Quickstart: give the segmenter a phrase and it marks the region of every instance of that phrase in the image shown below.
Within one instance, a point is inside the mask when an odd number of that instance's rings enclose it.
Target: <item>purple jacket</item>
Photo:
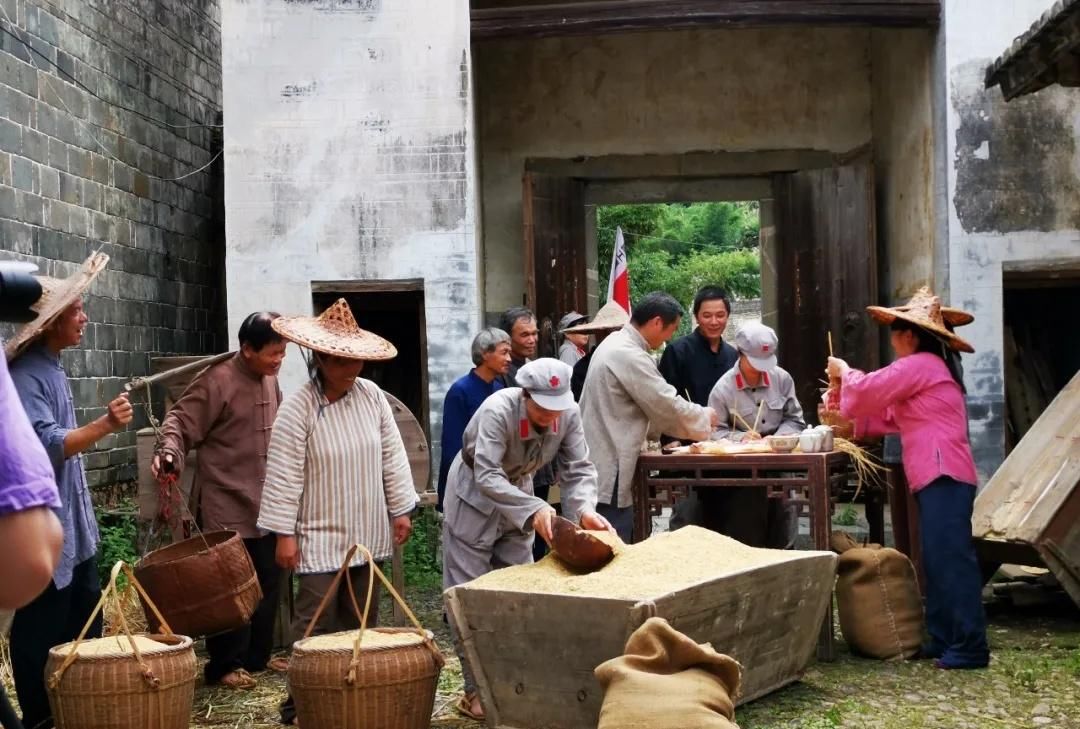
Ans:
[[[0,516],[38,507],[59,508],[61,504],[51,462],[25,413],[10,376],[5,358],[0,352]]]
[[[885,368],[869,373],[852,369],[843,377],[841,393],[841,414],[854,421],[856,437],[876,436],[898,432],[901,438],[904,470],[912,493],[922,489],[941,476],[947,476],[964,483],[977,485],[978,477],[967,434],[967,416],[963,393],[941,358],[931,353],[918,353],[900,358]]]

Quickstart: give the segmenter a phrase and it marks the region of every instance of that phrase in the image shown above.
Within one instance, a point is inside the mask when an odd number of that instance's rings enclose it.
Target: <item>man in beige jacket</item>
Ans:
[[[604,340],[595,350],[584,385],[580,407],[589,452],[598,472],[598,513],[610,521],[624,541],[631,541],[634,521],[631,485],[641,447],[647,435],[663,433],[688,440],[706,440],[719,421],[714,410],[683,400],[659,372],[656,362],[650,354],[673,336],[684,313],[682,306],[668,294],[654,291],[642,298],[633,309],[630,323]]]

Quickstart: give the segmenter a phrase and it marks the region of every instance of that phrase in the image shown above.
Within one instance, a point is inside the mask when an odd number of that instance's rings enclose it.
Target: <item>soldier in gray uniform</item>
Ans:
[[[768,326],[758,323],[752,323],[742,326],[734,341],[740,356],[736,365],[719,379],[710,394],[709,404],[718,414],[719,423],[712,438],[738,441],[770,435],[798,434],[806,427],[801,406],[797,398],[793,379],[789,373],[778,366],[776,357],[777,339],[775,332]],[[747,432],[755,423],[760,406],[761,412],[755,434]]]
[[[562,515],[588,529],[613,531],[611,525],[596,512],[597,474],[586,445],[579,411],[570,390],[571,367],[557,359],[543,358],[524,364],[515,375],[519,386],[503,389],[486,398],[464,431],[462,449],[450,467],[444,500],[443,551],[443,585],[446,590],[502,567],[533,562],[532,548],[536,533],[550,543],[554,510],[546,501],[533,495],[533,474],[545,464],[554,461],[560,474]],[[460,712],[472,718],[483,717],[473,676],[455,634],[455,644],[461,659],[466,692],[456,705]]]
[[[771,328],[759,323],[751,323],[742,327],[734,339],[739,358],[735,366],[720,378],[710,393],[709,404],[718,414],[719,424],[713,435],[714,439],[741,440],[775,434],[779,435],[798,434],[806,427],[792,376],[776,364],[777,336]],[[798,523],[778,500],[769,500],[764,489],[756,487],[701,489],[702,511],[706,526],[752,546],[788,547],[793,540],[793,529]],[[748,432],[757,420],[756,434]]]

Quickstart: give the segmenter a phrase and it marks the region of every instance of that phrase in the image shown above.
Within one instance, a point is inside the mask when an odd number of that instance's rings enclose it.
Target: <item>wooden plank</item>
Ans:
[[[708,583],[684,594],[678,593],[655,601],[657,613],[695,641],[711,643],[716,650],[737,659],[744,667],[742,692],[737,703],[752,701],[798,679],[814,657],[821,626],[832,597],[837,557],[832,552],[799,552],[800,558],[773,566],[767,570],[750,570]]]
[[[420,278],[405,279],[355,280],[321,281],[312,281],[311,286],[312,294],[325,293],[372,293],[410,291],[424,291],[424,279]]]
[[[447,592],[449,611],[475,675],[490,727],[543,727],[553,729],[596,725],[603,696],[592,672],[598,664],[622,654],[627,637],[652,613],[651,603],[639,606],[632,601],[577,596],[551,595],[476,589],[461,585]]]
[[[1080,476],[1080,374],[1079,372],[1057,396],[1007,458],[976,498],[973,517],[974,536],[1023,541],[1034,541],[1077,487]]]
[[[807,0],[800,2],[789,0],[593,0],[585,2],[564,2],[522,4],[497,7],[473,7],[471,14],[471,33],[474,40],[513,36],[547,36],[707,27],[749,27],[782,24],[811,25],[856,25],[910,27],[934,27],[940,23],[940,0],[900,0],[872,2],[859,2],[855,0]]]
[[[807,422],[816,422],[817,404],[820,400],[819,383],[828,356],[827,333],[831,331],[836,355],[861,369],[874,369],[880,362],[880,327],[865,314],[865,306],[878,303],[873,169],[867,164],[782,174],[774,177],[774,206],[779,256],[778,269],[779,310],[779,363],[792,374]]]

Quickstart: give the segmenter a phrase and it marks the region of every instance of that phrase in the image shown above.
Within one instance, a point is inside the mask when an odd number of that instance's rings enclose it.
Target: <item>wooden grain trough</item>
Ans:
[[[743,665],[743,688],[738,703],[753,700],[799,679],[811,660],[834,585],[836,557],[832,552],[793,551],[784,561],[733,571],[669,593],[636,599],[529,593],[464,585],[446,591],[448,609],[474,671],[490,727],[522,729],[575,729],[597,725],[603,695],[592,671],[602,662],[622,654],[628,636],[650,617],[659,616],[698,642],[710,642],[717,651],[730,655]]]

